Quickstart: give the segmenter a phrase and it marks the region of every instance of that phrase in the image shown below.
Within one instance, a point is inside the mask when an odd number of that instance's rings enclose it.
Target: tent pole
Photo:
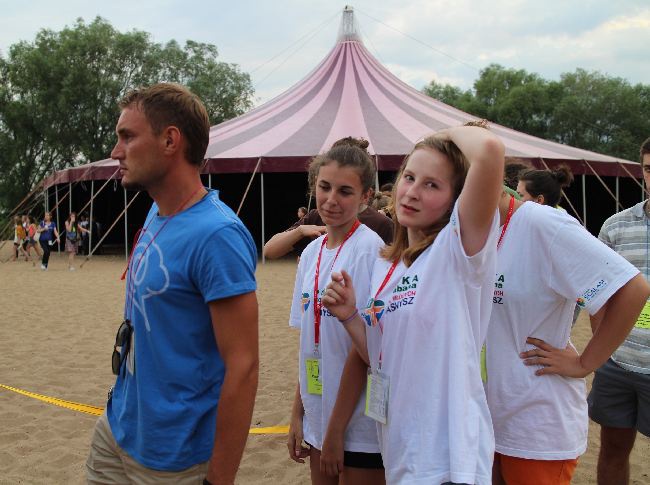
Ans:
[[[642,178],[642,182],[640,183],[634,175],[628,170],[627,169],[624,164],[623,164],[619,161],[618,163],[619,165],[635,183],[643,190],[644,190],[643,183],[643,176]]]
[[[618,199],[617,195],[613,194],[611,190],[604,181],[598,174],[590,164],[584,158],[583,161],[589,168],[595,176],[612,198],[616,200],[617,204],[617,213],[618,211]]]
[[[211,177],[211,173],[209,173],[208,176],[208,186],[211,190],[212,186]]]
[[[12,211],[10,211],[7,217],[9,218],[17,213],[22,210],[27,213],[31,211],[38,203],[38,199],[42,194],[42,182],[40,182],[28,193]],[[23,207],[31,197],[35,197],[32,201],[30,210]],[[41,193],[38,193],[40,189]]]
[[[253,181],[253,179],[257,171],[260,166],[262,159],[262,157],[259,157],[257,164],[252,174],[244,194],[235,215],[239,215],[241,209],[249,191]]]
[[[94,178],[91,182],[91,190],[90,213],[89,227],[91,228],[89,236],[89,257],[93,251],[92,241],[93,239],[93,235],[95,227],[93,223],[94,196]]]
[[[61,229],[59,215],[59,202],[58,189],[58,185],[56,185],[55,188],[56,218],[56,224],[58,229]],[[58,241],[57,247],[57,251],[60,255],[60,241]]]
[[[265,173],[261,172],[260,181],[261,179],[261,242],[262,242],[261,246],[263,249],[265,242],[265,212],[264,189],[264,174]],[[265,264],[265,257],[262,249],[262,263]]]
[[[645,180],[642,176],[641,178],[641,201],[642,203],[645,199]]]
[[[582,174],[582,192],[583,214],[583,224],[586,229],[587,226],[587,217],[586,196],[586,174]]]
[[[375,194],[378,194],[379,192],[379,181],[378,176],[379,170],[378,161],[378,157],[376,153],[374,157],[375,161],[375,166],[376,170],[375,175]]]
[[[125,218],[124,222],[125,240],[125,260],[129,261],[128,260],[128,223],[127,200],[127,193],[126,188],[123,187],[124,197],[124,210]]]
[[[45,192],[44,205],[45,205],[44,210],[45,208],[45,212],[49,212],[49,187],[48,187]]]
[[[72,193],[71,195],[72,185],[70,181],[69,184],[69,192],[68,190],[69,196],[69,213],[73,212],[72,211]]]
[[[122,216],[127,210],[135,200],[141,192],[138,191],[124,209],[118,216],[108,229],[104,233],[101,239],[97,243],[95,249],[101,246],[101,244],[111,231],[117,223]],[[91,250],[83,262],[79,266],[81,269],[85,263],[89,260],[93,253]]]
[[[615,186],[616,204],[616,213],[620,212],[619,211],[619,204],[620,206],[619,197],[619,176],[616,176],[615,182]]]
[[[18,205],[7,215],[7,221],[5,225],[0,229],[0,238],[8,231],[11,229],[13,231],[13,215],[17,214],[19,209],[26,214],[30,213],[33,208],[38,204],[38,199],[39,195],[37,194],[32,201],[32,204],[25,207],[23,207],[24,202],[34,193],[30,192]],[[1,246],[0,244],[0,249],[5,246],[3,242]],[[13,241],[13,232],[10,237]]]
[[[106,181],[99,189],[93,198],[98,196],[104,189],[113,178],[119,170],[119,166],[118,168]],[[91,203],[93,199],[91,198],[79,211],[79,213],[83,212]]]

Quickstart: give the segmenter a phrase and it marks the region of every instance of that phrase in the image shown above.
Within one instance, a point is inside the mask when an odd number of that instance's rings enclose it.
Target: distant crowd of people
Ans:
[[[46,271],[49,265],[50,253],[60,241],[63,235],[65,243],[64,247],[68,257],[68,270],[75,271],[74,261],[77,253],[88,254],[90,229],[88,217],[85,213],[78,220],[76,212],[70,212],[64,224],[64,233],[60,234],[56,224],[52,218],[52,213],[48,211],[44,215],[42,220],[37,224],[32,216],[28,214],[14,216],[14,228],[13,251],[10,260],[15,261],[22,258],[27,262],[41,260],[41,270]]]

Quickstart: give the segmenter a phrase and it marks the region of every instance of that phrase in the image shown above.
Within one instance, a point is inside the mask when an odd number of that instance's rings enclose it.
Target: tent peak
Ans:
[[[338,36],[337,43],[352,41],[361,42],[359,31],[354,14],[354,10],[352,6],[346,5],[343,10]]]

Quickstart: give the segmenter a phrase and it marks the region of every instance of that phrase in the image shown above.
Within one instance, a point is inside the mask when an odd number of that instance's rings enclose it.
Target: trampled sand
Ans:
[[[18,262],[0,264],[0,384],[69,401],[98,406],[104,406],[107,392],[114,380],[110,367],[110,358],[116,330],[122,318],[124,283],[119,278],[125,266],[124,257],[96,257],[75,272],[68,272],[65,257],[53,253],[48,272],[41,272],[38,264]],[[84,465],[95,420],[94,416],[56,406],[0,388],[0,484],[85,484]],[[296,381],[298,335],[286,325],[296,264],[287,260],[259,265],[257,275],[259,284],[261,365],[259,387],[252,427],[287,425]],[[285,435],[250,435],[237,482],[244,484],[309,484],[308,465],[297,465],[288,458]],[[595,466],[599,446],[598,427],[591,423],[588,452],[581,458],[573,483],[583,485],[595,483]],[[632,457],[631,483],[639,485],[650,483],[650,439],[639,435]],[[584,312],[574,330],[574,341],[579,348],[583,347],[591,332]],[[9,257],[11,247],[8,243],[0,252],[3,261]]]

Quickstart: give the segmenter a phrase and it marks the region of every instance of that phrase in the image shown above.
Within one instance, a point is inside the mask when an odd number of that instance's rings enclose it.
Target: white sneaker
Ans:
[[[69,271],[75,271],[75,268],[73,267],[69,267]]]
[[[47,271],[47,267],[45,265],[41,264],[41,270],[45,271],[46,269]]]

